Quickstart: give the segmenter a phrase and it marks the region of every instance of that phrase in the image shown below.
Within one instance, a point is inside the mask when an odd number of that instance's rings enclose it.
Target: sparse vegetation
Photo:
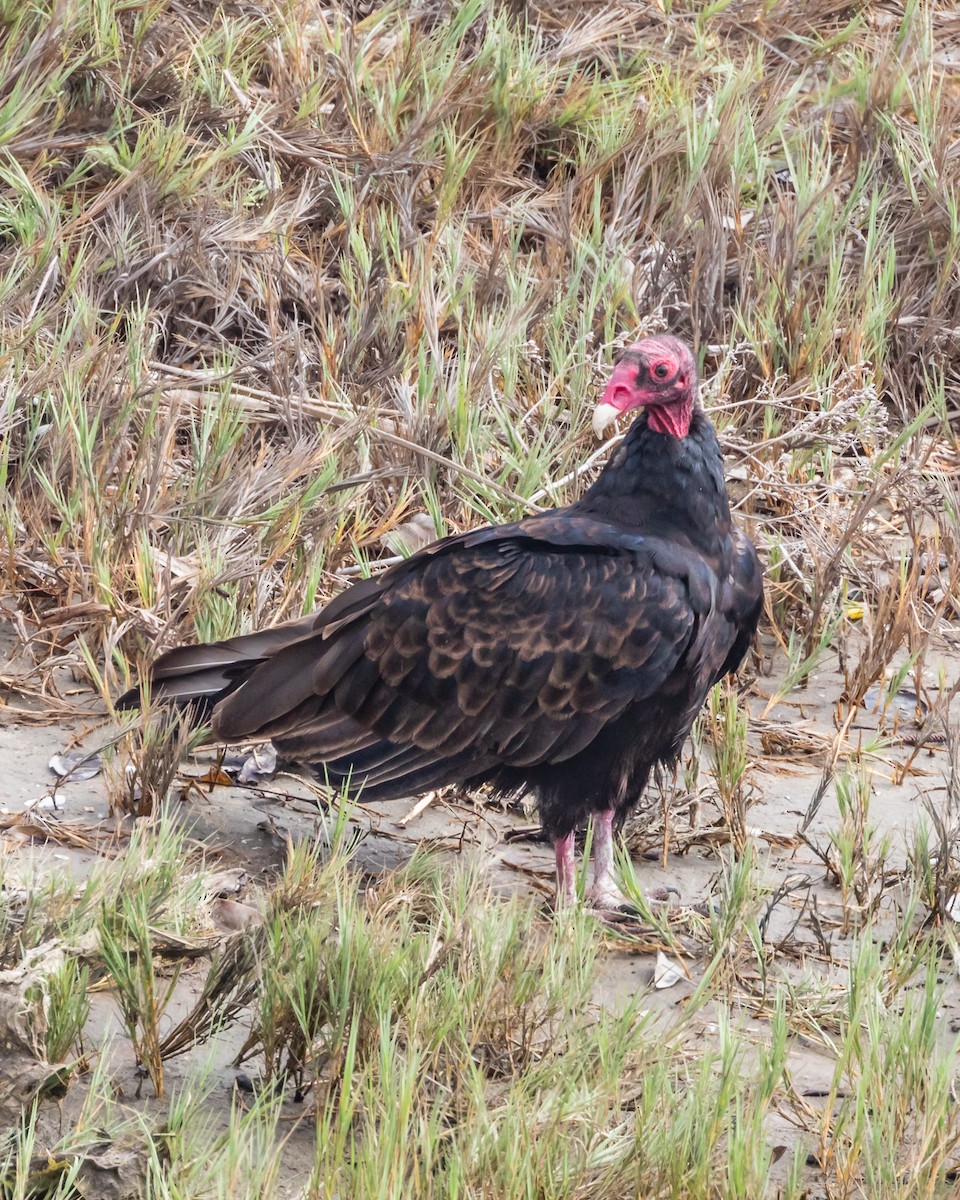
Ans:
[[[740,516],[763,549],[769,592],[761,645],[737,686],[718,690],[685,760],[626,831],[622,882],[644,916],[607,930],[578,910],[547,918],[527,894],[506,899],[479,870],[424,849],[373,875],[354,858],[349,813],[327,796],[317,841],[264,822],[281,849],[238,904],[215,879],[225,839],[201,842],[184,816],[223,790],[221,763],[177,785],[178,765],[194,744],[180,725],[153,719],[105,749],[104,812],[67,820],[53,798],[22,813],[0,796],[0,1087],[0,1198],[128,1196],[854,1197],[948,1196],[960,1169],[953,1037],[942,1012],[956,985],[960,907],[957,711],[960,237],[956,15],[948,4],[710,3],[521,6],[495,0],[368,5],[0,0],[0,534],[4,726],[81,718],[104,745],[117,736],[110,704],[147,656],[181,639],[215,639],[302,613],[414,545],[427,526],[437,535],[572,500],[617,441],[594,447],[587,418],[604,366],[633,333],[668,329],[696,345]],[[650,905],[642,853],[671,870],[701,854],[711,878],[681,903]],[[46,840],[82,857],[81,873],[24,850]],[[901,789],[895,820],[875,807],[881,782]],[[138,1058],[159,1095],[136,1096],[131,1071]],[[621,957],[641,970],[609,982]]]

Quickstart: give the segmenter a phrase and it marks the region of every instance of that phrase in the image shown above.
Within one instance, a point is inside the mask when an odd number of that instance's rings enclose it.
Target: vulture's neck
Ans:
[[[699,407],[693,413],[688,434],[681,439],[650,429],[645,411],[638,416],[600,476],[573,508],[580,513],[593,515],[639,533],[685,542],[706,553],[716,553],[730,533],[730,517],[720,451],[712,424]]]

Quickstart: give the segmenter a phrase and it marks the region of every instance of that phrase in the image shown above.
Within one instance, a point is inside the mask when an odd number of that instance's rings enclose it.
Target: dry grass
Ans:
[[[957,1134],[949,1059],[929,1028],[960,875],[955,782],[898,863],[869,819],[871,747],[852,738],[853,720],[870,688],[912,685],[924,709],[902,778],[934,732],[956,753],[955,680],[930,666],[958,631],[960,296],[959,20],[949,4],[764,3],[352,4],[0,0],[0,602],[14,649],[0,676],[13,715],[63,717],[87,684],[108,703],[147,656],[179,639],[211,639],[299,614],[400,550],[412,515],[439,534],[572,499],[601,462],[585,419],[615,348],[638,330],[670,329],[696,345],[740,513],[761,545],[770,581],[763,643],[748,673],[773,708],[836,657],[845,682],[818,792],[800,829],[843,894],[834,927],[795,881],[771,893],[756,862],[747,809],[754,772],[737,698],[719,698],[658,826],[647,813],[645,836],[665,849],[732,842],[737,853],[718,860],[717,905],[656,924],[664,946],[701,955],[701,984],[665,1037],[653,1037],[635,1005],[620,1019],[590,1007],[597,931],[579,920],[558,934],[464,879],[438,881],[421,861],[362,897],[344,859],[297,861],[263,900],[265,923],[218,960],[195,1008],[161,1032],[165,986],[152,969],[159,939],[203,933],[202,871],[181,880],[183,848],[161,830],[140,869],[140,842],[82,889],[32,880],[18,903],[0,907],[0,970],[49,940],[87,949],[34,994],[53,1056],[86,1055],[84,992],[104,971],[92,930],[107,929],[126,1022],[159,1084],[164,1060],[238,1022],[267,1079],[293,1082],[312,1105],[319,1149],[305,1195],[756,1195],[803,1195],[803,1145],[816,1154],[823,1195],[932,1196],[946,1188]],[[137,1133],[150,1195],[279,1195],[281,1107],[269,1086],[222,1136],[202,1124],[203,1087],[171,1100],[164,1130]],[[70,1195],[78,1171],[96,1171],[97,1129],[124,1127],[99,1064],[85,1114],[40,1188],[36,1122],[28,1114],[0,1172],[0,1196]],[[116,752],[116,811],[149,818],[171,785],[183,735],[154,728]],[[783,1059],[791,1030],[830,1044],[838,1070],[829,1098],[814,1108],[793,1088]],[[844,982],[781,969],[795,933],[771,934],[774,910],[792,905]],[[791,1168],[777,1168],[763,1132],[785,1108],[807,1135]],[[841,817],[826,841],[806,834],[835,773]],[[702,1007],[719,1005],[716,1037],[706,1048],[693,1028]],[[736,1022],[744,1011],[769,1021],[758,1052]],[[763,737],[798,755],[799,735],[765,723]],[[715,743],[711,785],[699,761],[702,741]]]

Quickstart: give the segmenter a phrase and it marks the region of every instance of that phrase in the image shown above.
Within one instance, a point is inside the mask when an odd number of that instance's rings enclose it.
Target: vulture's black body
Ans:
[[[740,664],[755,631],[761,604],[761,574],[753,544],[732,529],[719,449],[710,420],[696,408],[686,437],[655,432],[643,410],[594,486],[574,505],[516,522],[443,539],[376,577],[353,586],[311,617],[214,645],[180,648],[162,656],[152,669],[152,695],[211,711],[214,733],[224,741],[272,739],[281,755],[314,767],[336,787],[344,782],[370,800],[399,798],[450,783],[486,782],[499,790],[531,789],[538,797],[544,827],[555,839],[567,835],[591,812],[636,804],[653,765],[674,760],[712,684]],[[137,704],[140,693],[131,691],[120,703]]]

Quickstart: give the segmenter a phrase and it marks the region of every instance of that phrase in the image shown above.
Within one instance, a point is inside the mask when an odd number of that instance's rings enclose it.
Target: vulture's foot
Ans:
[[[606,883],[601,887],[595,883],[589,890],[586,897],[586,903],[590,911],[601,920],[612,925],[635,924],[638,920],[642,922],[644,915],[640,907],[628,898],[613,883]],[[651,910],[669,906],[672,902],[671,897],[680,897],[677,889],[670,887],[663,887],[644,892],[646,903]]]
[[[632,915],[639,915],[639,910],[624,894],[610,878],[597,879],[588,890],[586,896],[586,902],[587,906],[598,913],[624,913]]]

